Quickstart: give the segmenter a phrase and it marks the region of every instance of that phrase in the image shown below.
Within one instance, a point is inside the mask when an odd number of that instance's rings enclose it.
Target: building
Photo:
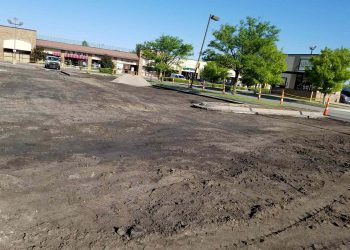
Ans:
[[[287,64],[287,71],[282,74],[282,78],[284,81],[282,84],[285,88],[298,90],[301,91],[311,91],[312,87],[310,83],[308,83],[305,79],[305,71],[306,67],[312,67],[312,64],[310,62],[310,58],[314,55],[308,54],[287,54],[286,62]]]
[[[309,99],[311,98],[317,100],[322,100],[323,96],[321,92],[317,91],[313,91],[312,86],[312,82],[307,81],[305,75],[305,71],[307,67],[312,67],[310,60],[313,56],[317,56],[319,54],[287,54],[286,62],[287,64],[287,71],[283,72],[281,78],[282,76],[283,81],[280,86],[275,87],[272,91],[275,93],[280,93],[282,87],[284,89],[286,94],[290,96],[303,97]],[[330,96],[331,101],[338,102],[340,97],[340,91]]]
[[[16,61],[28,63],[30,60],[31,51],[35,48],[43,48],[48,55],[60,56],[62,67],[82,67],[88,70],[92,70],[99,67],[99,62],[103,56],[110,56],[116,67],[117,73],[123,73],[138,74],[140,61],[136,53],[114,49],[108,49],[100,47],[88,46],[84,46],[71,42],[63,42],[52,39],[39,39],[35,30],[2,26],[0,24],[0,60],[7,61],[13,61],[16,55]]]
[[[193,74],[195,73],[195,69],[197,64],[197,60],[191,59],[184,59],[177,65],[173,65],[173,69],[175,73],[182,74],[185,78],[189,79],[192,79]],[[197,79],[200,79],[200,74],[203,69],[207,63],[208,62],[202,61],[200,61],[196,76],[197,76]],[[234,70],[229,70],[229,78],[234,78],[235,74]],[[143,59],[142,60],[142,65],[146,66],[149,62],[147,60]],[[142,75],[146,75],[148,74],[145,69],[143,66]]]
[[[32,49],[36,47],[36,41],[37,33],[35,30],[25,29],[17,29],[12,27],[4,26],[0,25],[0,60],[5,61],[12,61],[15,59],[14,55],[16,55],[16,60],[23,62],[30,62],[30,56]],[[13,53],[15,49],[16,53]]]
[[[133,53],[92,47],[79,45],[47,40],[37,39],[37,47],[43,48],[47,54],[57,56],[61,58],[61,64],[74,67],[75,66],[86,67],[88,71],[94,68],[98,68],[101,60],[104,55],[112,57],[112,60],[116,66],[117,73],[126,73],[137,74],[139,62],[139,58],[136,53]]]

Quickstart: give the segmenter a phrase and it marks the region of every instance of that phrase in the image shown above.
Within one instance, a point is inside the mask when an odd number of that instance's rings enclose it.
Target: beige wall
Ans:
[[[6,26],[1,26],[0,24],[0,60],[12,60],[12,55],[9,55],[9,53],[4,53],[3,42],[5,40],[11,39],[15,39],[15,32],[16,30],[16,34],[17,40],[19,40],[27,42],[31,44],[32,48],[35,48],[36,44],[36,38],[37,34],[35,30],[19,29],[15,30],[15,28]],[[28,55],[17,55],[17,60],[20,60],[25,62],[29,62],[29,58]]]

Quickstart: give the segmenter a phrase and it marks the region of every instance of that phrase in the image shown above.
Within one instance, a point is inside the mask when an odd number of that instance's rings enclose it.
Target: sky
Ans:
[[[281,30],[278,47],[286,53],[309,53],[310,44],[318,46],[314,53],[318,53],[323,47],[337,48],[342,46],[350,49],[350,0],[135,0],[131,1],[123,0],[61,0],[57,1],[37,0],[19,0],[13,1],[1,0],[0,25],[7,25],[7,18],[17,17],[24,22],[23,28],[36,29],[38,34],[48,36],[80,41],[86,41],[125,48],[134,49],[136,44],[155,39],[163,34],[177,36],[194,46],[194,58],[198,55],[202,41],[209,14],[220,16],[220,21],[210,23],[206,44],[212,39],[211,33],[222,24],[237,24],[247,16],[258,17],[276,26]]]

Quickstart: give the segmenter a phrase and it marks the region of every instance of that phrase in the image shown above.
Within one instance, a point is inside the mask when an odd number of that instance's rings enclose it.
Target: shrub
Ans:
[[[239,90],[247,90],[247,87],[243,86],[237,86],[236,89]]]
[[[270,89],[262,88],[261,91],[262,94],[270,94],[271,92],[271,90]],[[257,88],[258,89],[253,89],[255,93],[259,93],[259,89]]]
[[[45,60],[46,56],[46,53],[45,53],[43,48],[41,48],[37,47],[33,49],[30,55],[30,61],[32,62],[36,62],[40,61]]]
[[[222,67],[217,64],[216,62],[212,61],[207,63],[201,72],[201,77],[202,75],[203,79],[211,82],[217,82],[226,78],[227,78],[228,74],[228,69]]]
[[[113,69],[111,68],[101,68],[99,69],[100,73],[111,74],[113,73]]]
[[[112,69],[114,68],[114,64],[111,57],[106,55],[102,57],[100,62],[101,66],[101,68],[108,68]]]
[[[189,83],[189,80],[185,79],[177,78],[168,77],[164,77],[163,80],[173,82],[173,81],[179,83]]]
[[[189,80],[185,79],[178,78],[174,78],[174,82],[181,83],[189,83]]]

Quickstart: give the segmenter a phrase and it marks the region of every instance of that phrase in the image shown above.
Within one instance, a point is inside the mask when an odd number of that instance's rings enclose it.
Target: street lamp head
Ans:
[[[309,48],[312,56],[314,50],[315,50],[317,46],[315,45],[313,46],[309,46]]]
[[[215,21],[219,21],[220,19],[220,17],[213,15],[211,15],[210,18]]]
[[[310,46],[309,49],[311,50],[315,50],[317,48],[316,44],[315,46]]]
[[[16,26],[22,26],[23,24],[23,22],[21,21],[19,22],[18,18],[14,17],[15,18],[9,19],[7,20],[9,24]]]

